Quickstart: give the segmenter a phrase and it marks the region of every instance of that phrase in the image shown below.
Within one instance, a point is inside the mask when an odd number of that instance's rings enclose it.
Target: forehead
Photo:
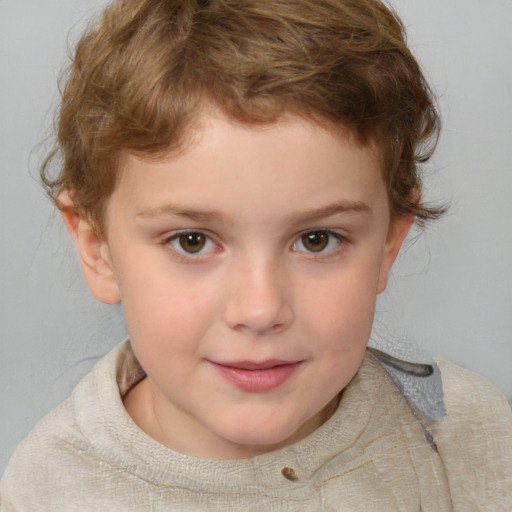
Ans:
[[[262,215],[265,205],[274,213],[284,213],[291,210],[322,208],[327,203],[345,202],[370,204],[382,201],[386,194],[381,171],[379,152],[375,144],[362,145],[348,130],[333,129],[295,116],[287,116],[274,123],[262,125],[249,125],[233,122],[220,115],[207,115],[202,118],[180,152],[151,160],[141,158],[128,154],[122,159],[119,180],[110,202],[116,204],[122,200],[129,201],[132,208],[144,213],[154,212],[168,203],[202,205],[205,210],[225,210],[235,216],[237,209],[252,209]]]

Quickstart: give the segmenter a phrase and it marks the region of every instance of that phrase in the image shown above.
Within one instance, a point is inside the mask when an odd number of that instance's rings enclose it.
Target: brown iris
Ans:
[[[200,233],[186,233],[179,236],[179,243],[182,249],[188,253],[197,253],[201,251],[205,247],[206,243],[206,236]]]
[[[329,242],[329,234],[324,231],[316,231],[314,232],[310,232],[302,236],[302,242],[304,246],[308,251],[315,252],[320,252],[324,250],[327,246]]]

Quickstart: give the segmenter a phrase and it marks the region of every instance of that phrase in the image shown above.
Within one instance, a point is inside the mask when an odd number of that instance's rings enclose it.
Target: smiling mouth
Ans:
[[[247,361],[223,363],[210,362],[214,367],[228,382],[245,391],[252,392],[267,392],[277,388],[283,384],[298,370],[302,363],[301,361],[293,362],[274,360],[271,360],[258,363]]]

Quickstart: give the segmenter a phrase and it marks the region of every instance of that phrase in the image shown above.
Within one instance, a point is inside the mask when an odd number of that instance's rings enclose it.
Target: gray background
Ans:
[[[401,253],[388,288],[378,303],[377,325],[389,325],[391,333],[404,333],[436,356],[447,358],[485,375],[512,400],[512,245],[511,228],[512,156],[512,69],[511,0],[392,0],[409,29],[409,39],[437,93],[445,127],[435,160],[428,166],[427,194],[432,200],[452,201],[451,213],[424,234],[413,236]],[[37,182],[38,166],[49,145],[53,110],[58,101],[57,81],[67,53],[89,17],[107,2],[100,0],[0,0],[0,170],[1,246],[0,288],[0,474],[17,444],[39,418],[68,394],[77,381],[101,355],[125,336],[120,306],[97,305],[86,290],[69,238]]]

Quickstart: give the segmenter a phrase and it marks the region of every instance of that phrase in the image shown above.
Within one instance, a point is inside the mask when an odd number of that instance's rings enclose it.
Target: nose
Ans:
[[[244,262],[237,264],[230,272],[227,285],[228,295],[224,313],[225,321],[231,329],[261,334],[278,333],[288,328],[293,319],[292,305],[290,300],[291,292],[285,273],[276,261],[269,259],[248,259]]]

